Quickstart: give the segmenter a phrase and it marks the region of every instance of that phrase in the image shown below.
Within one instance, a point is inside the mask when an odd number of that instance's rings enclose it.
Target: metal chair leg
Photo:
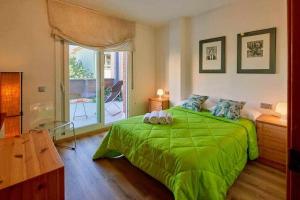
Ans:
[[[114,116],[122,112],[121,108],[115,103],[114,102],[114,101],[110,102],[109,101],[109,105],[114,104],[112,105],[116,106],[120,111],[116,113],[109,112],[111,111],[107,108],[105,108],[106,111],[113,116]]]
[[[73,115],[73,120],[75,120],[77,108],[77,103],[75,103],[75,107]]]
[[[88,118],[88,114],[87,116],[86,110],[85,103],[82,103],[84,111],[84,115],[85,114],[84,116],[86,117],[87,120]]]
[[[73,135],[74,141],[74,145],[73,150],[76,150],[77,144],[75,131],[75,127],[73,122],[71,122],[72,126]]]
[[[77,144],[75,129],[75,126],[73,122],[70,122],[66,124],[55,128],[53,130],[52,128],[53,134],[53,141],[55,145],[61,147],[73,150],[76,150]],[[66,126],[68,126],[71,125],[70,129],[72,129],[73,136],[74,142],[73,140],[74,144],[75,145],[71,146],[58,144],[56,144],[56,129],[60,128],[64,128],[64,130]],[[47,130],[50,132],[51,132],[51,129]]]

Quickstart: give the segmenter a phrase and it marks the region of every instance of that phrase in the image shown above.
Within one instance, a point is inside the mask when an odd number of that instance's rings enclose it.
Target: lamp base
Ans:
[[[280,121],[283,123],[287,123],[287,115],[281,115],[280,117]]]

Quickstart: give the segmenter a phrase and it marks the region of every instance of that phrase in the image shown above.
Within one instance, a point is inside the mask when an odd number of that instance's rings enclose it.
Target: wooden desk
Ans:
[[[64,199],[64,165],[51,139],[46,131],[42,132],[26,133],[19,137],[8,138],[0,139],[0,199],[5,199],[32,200],[39,199],[60,200]]]

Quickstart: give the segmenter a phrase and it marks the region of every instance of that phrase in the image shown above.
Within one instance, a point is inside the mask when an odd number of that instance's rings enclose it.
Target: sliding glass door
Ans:
[[[69,120],[74,122],[75,127],[83,127],[99,123],[100,121],[100,111],[99,109],[100,97],[99,93],[100,85],[98,65],[99,55],[98,51],[89,49],[74,45],[69,45],[69,63],[68,68],[69,94]]]
[[[105,120],[105,124],[109,124],[119,120],[127,118],[128,102],[128,90],[127,85],[128,81],[128,52],[120,51],[118,52],[104,52],[104,93],[105,91],[104,106],[105,114],[104,116]]]
[[[77,129],[94,130],[105,126],[117,121],[127,118],[128,108],[128,73],[130,65],[130,53],[126,51],[119,51],[101,52],[97,50],[76,45],[68,44],[66,48],[67,55],[64,74],[65,72],[65,119],[69,121],[73,121]]]

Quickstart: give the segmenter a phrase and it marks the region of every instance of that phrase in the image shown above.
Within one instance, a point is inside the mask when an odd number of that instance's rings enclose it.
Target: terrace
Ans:
[[[100,105],[100,103],[97,104],[96,93],[96,79],[70,79],[70,120],[73,121],[76,127],[80,127],[94,124],[98,123],[97,114],[97,110],[99,109],[97,105]],[[124,86],[123,85],[121,93],[115,100],[108,102],[104,104],[105,111],[104,113],[105,119],[104,123],[108,124],[125,118],[126,114],[126,102],[123,101]],[[104,99],[107,99],[111,93],[111,89],[116,81],[113,79],[105,79],[104,85],[105,91],[105,95]],[[99,120],[102,121],[102,119]]]

